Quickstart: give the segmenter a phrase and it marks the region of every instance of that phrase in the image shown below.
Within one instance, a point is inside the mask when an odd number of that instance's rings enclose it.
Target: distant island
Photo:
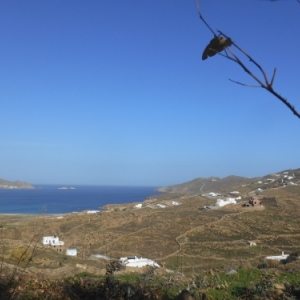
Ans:
[[[0,189],[34,189],[34,187],[30,184],[28,182],[16,181],[9,181],[1,179],[0,180]]]
[[[77,188],[73,187],[67,187],[63,186],[65,187],[59,187],[58,189],[62,190],[66,190],[70,189],[73,190]]]

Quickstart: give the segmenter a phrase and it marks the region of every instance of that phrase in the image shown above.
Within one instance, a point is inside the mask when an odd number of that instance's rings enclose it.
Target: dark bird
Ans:
[[[204,60],[208,58],[209,57],[211,57],[222,51],[227,47],[231,46],[232,45],[232,41],[230,38],[226,38],[228,39],[219,36],[215,36],[206,47],[202,55],[202,60]]]

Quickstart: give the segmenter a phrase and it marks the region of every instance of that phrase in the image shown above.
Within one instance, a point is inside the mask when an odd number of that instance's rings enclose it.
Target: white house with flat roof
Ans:
[[[128,267],[135,267],[139,268],[140,267],[150,266],[157,267],[161,267],[156,262],[150,259],[134,256],[130,256],[126,257],[121,257],[119,261],[121,265]]]
[[[59,237],[56,235],[52,236],[47,236],[43,237],[43,244],[46,245],[59,246],[63,246],[64,244],[64,242],[59,240]]]
[[[267,256],[266,259],[269,260],[275,260],[279,261],[282,260],[287,259],[288,255],[289,256],[288,254],[284,254],[283,250],[282,253],[283,254],[276,256]]]
[[[233,198],[226,198],[226,200],[221,199],[217,199],[215,206],[222,207],[229,204],[235,204],[237,203],[235,199]]]
[[[211,192],[207,194],[211,197],[215,197],[221,195],[219,193]]]
[[[66,251],[66,255],[71,256],[77,256],[77,249],[73,248],[74,249],[67,249]]]

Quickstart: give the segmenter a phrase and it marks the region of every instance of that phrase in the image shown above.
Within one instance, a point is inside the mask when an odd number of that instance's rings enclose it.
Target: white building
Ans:
[[[288,254],[284,254],[283,250],[282,253],[282,255],[276,256],[267,256],[266,259],[269,260],[278,260],[278,261],[282,260],[287,259],[288,255],[289,256]]]
[[[172,201],[172,205],[176,205],[175,206],[182,204],[181,203],[174,201]]]
[[[256,242],[252,241],[247,241],[247,244],[250,246],[257,246]]]
[[[67,249],[66,251],[66,255],[71,256],[77,256],[77,249]]]
[[[265,180],[267,181],[265,182],[274,182],[276,180],[274,179],[269,178]]]
[[[211,192],[207,194],[211,197],[215,197],[220,195],[217,193]]]
[[[161,204],[157,204],[157,207],[162,208],[166,208],[166,205]]]
[[[226,198],[226,200],[221,199],[217,199],[215,206],[222,207],[229,204],[235,204],[237,203],[235,199],[233,198]]]
[[[59,246],[63,246],[64,244],[64,242],[59,240],[59,237],[56,235],[52,236],[47,236],[43,237],[43,244],[46,245]]]
[[[142,208],[142,204],[140,203],[138,204],[137,204],[133,207],[138,208]]]
[[[123,265],[127,267],[135,267],[139,268],[147,266],[160,267],[155,261],[145,258],[140,257],[139,259],[137,256],[130,256],[128,257],[121,257],[119,261],[121,265]]]

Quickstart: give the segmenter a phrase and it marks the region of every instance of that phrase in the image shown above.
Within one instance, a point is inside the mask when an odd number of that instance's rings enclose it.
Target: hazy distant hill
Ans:
[[[34,187],[30,184],[28,182],[14,181],[9,181],[1,179],[0,180],[0,189],[33,189]]]
[[[169,193],[192,194],[200,194],[213,191],[216,192],[222,192],[223,190],[241,186],[251,184],[255,182],[264,181],[269,178],[274,180],[279,178],[283,178],[285,172],[293,176],[298,180],[300,177],[300,169],[296,169],[294,170],[287,170],[279,172],[275,174],[270,174],[262,177],[246,178],[247,177],[234,176],[234,175],[223,178],[216,177],[202,178],[198,178],[188,182],[159,188],[157,190],[161,192]]]
[[[211,191],[220,192],[224,189],[243,185],[244,184],[249,184],[256,180],[256,178],[248,178],[236,176],[232,175],[224,178],[215,177],[205,178],[198,178],[188,182],[180,184],[164,187],[159,188],[158,191],[163,192],[171,193],[192,194],[200,194]]]

